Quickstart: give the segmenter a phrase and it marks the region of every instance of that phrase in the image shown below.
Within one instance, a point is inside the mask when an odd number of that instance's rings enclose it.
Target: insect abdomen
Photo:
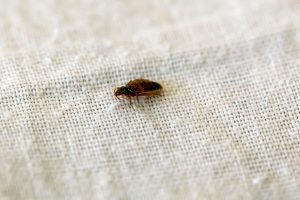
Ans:
[[[146,82],[144,85],[144,91],[153,91],[162,89],[162,86],[159,84],[155,82]]]

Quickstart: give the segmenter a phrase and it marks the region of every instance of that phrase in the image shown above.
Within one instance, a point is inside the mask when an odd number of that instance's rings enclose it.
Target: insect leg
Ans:
[[[136,97],[138,103],[139,105],[139,99],[137,94]]]
[[[132,103],[130,95],[129,98],[131,107],[132,105]]]

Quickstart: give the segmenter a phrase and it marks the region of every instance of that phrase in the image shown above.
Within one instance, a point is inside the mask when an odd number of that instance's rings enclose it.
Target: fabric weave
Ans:
[[[240,1],[236,0],[184,1],[94,1],[90,0],[64,1],[48,0],[8,1],[0,0],[0,75],[0,199],[300,199],[300,26],[300,3],[296,0]],[[135,101],[132,108],[127,101],[117,101],[113,95],[113,90],[134,78],[146,78],[161,83],[164,88],[163,96],[145,99],[138,105]]]

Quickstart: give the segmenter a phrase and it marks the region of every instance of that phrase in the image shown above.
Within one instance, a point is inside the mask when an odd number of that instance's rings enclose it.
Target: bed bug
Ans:
[[[128,98],[130,102],[130,105],[132,105],[132,98],[136,97],[137,102],[139,103],[139,97],[142,96],[147,96],[149,97],[154,96],[159,96],[162,90],[162,86],[158,83],[150,80],[144,79],[136,79],[130,81],[124,86],[119,87],[114,90],[114,95],[119,99],[120,95],[122,97]]]

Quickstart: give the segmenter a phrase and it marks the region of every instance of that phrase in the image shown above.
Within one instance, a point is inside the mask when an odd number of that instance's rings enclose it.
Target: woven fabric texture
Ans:
[[[130,0],[123,1],[69,0],[0,0],[0,200],[17,199],[205,199],[217,200],[222,199],[300,199],[300,0],[210,0],[164,1]],[[161,83],[164,88],[163,96],[145,99],[130,108],[129,101],[117,101],[113,95],[113,89],[135,78],[147,78]]]

